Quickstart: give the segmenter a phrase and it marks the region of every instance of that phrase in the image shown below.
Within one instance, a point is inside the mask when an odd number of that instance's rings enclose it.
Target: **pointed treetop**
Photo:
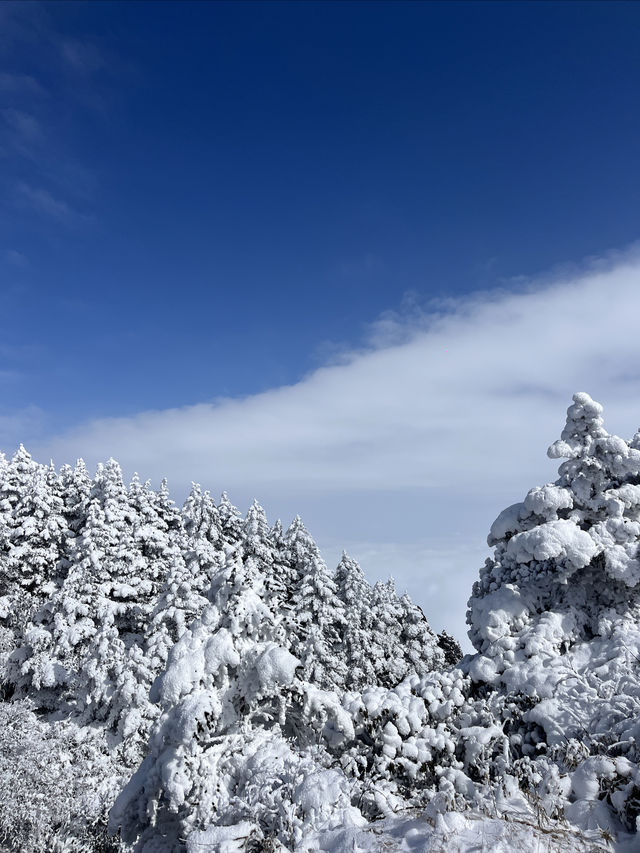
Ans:
[[[560,439],[550,446],[547,453],[550,458],[573,457],[580,456],[588,452],[595,440],[605,437],[607,433],[603,426],[603,421],[601,416],[603,409],[601,405],[593,400],[587,393],[580,392],[573,395],[573,403],[567,410],[567,420]]]
[[[290,539],[294,537],[296,533],[300,532],[303,533],[307,533],[305,526],[301,519],[300,515],[296,515],[290,524],[285,534],[288,539]]]
[[[19,446],[14,454],[11,460],[13,464],[24,462],[24,463],[28,463],[32,462],[32,457],[21,442]]]
[[[268,528],[268,524],[265,511],[261,505],[255,499],[249,509],[246,516],[244,526],[246,531],[254,533],[265,531],[265,535]]]
[[[355,559],[351,557],[343,550],[340,560],[336,569],[336,580],[341,583],[348,578],[356,579],[364,581],[365,579],[363,571],[359,564]]]

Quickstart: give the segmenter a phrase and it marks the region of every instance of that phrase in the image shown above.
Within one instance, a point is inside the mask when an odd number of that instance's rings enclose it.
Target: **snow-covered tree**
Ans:
[[[402,608],[392,578],[385,582],[379,581],[374,585],[371,598],[372,624],[370,647],[370,653],[376,676],[376,683],[388,687],[398,684],[407,675],[407,667],[400,645],[400,639],[402,628]]]
[[[638,674],[640,642],[640,433],[627,442],[604,431],[601,406],[583,392],[574,396],[560,440],[549,448],[551,458],[564,458],[557,482],[531,489],[523,501],[504,510],[493,524],[488,541],[495,553],[486,562],[469,603],[470,637],[479,653],[464,664],[474,682],[485,691],[492,691],[509,732],[513,757],[537,764],[528,774],[539,786],[557,778],[559,766],[564,782],[554,782],[556,808],[581,826],[616,828],[616,820],[633,829],[640,814],[636,719],[640,713]]]
[[[66,567],[62,560],[66,547],[67,531],[61,490],[55,470],[36,464],[21,444],[4,471],[4,475],[0,485],[0,630],[0,665],[24,642],[26,633],[35,613],[51,598],[59,587]]]
[[[344,606],[343,655],[347,670],[346,683],[351,690],[361,689],[365,684],[376,684],[376,673],[371,654],[371,644],[373,625],[372,598],[372,590],[359,564],[343,552],[335,577],[337,593]]]
[[[462,650],[458,641],[444,629],[438,635],[437,640],[439,646],[443,652],[445,665],[450,666],[456,665],[462,659]]]
[[[106,830],[108,810],[124,781],[122,771],[113,753],[109,752],[104,734],[98,727],[78,726],[74,720],[47,718],[33,712],[29,702],[13,701],[0,703],[0,848],[8,853],[107,853],[126,853],[119,840],[109,837]]]
[[[347,671],[344,650],[345,617],[343,604],[338,596],[335,582],[320,555],[318,548],[299,518],[295,518],[286,535],[286,551],[291,574],[290,617],[295,625],[290,635],[291,650],[303,663],[304,679],[325,688],[344,687]]]
[[[422,675],[435,669],[442,669],[445,663],[444,655],[438,643],[438,639],[430,627],[421,608],[413,602],[406,593],[400,597],[401,619],[401,630],[399,640],[400,647],[407,665],[407,671]]]
[[[184,537],[181,543],[181,554],[174,556],[151,622],[152,633],[161,625],[171,645],[180,637],[192,619],[200,615],[207,603],[212,581],[224,563],[224,556],[220,514],[208,491],[203,492],[198,484],[194,483],[182,510],[182,525]],[[162,667],[166,661],[165,655],[161,660]]]
[[[223,492],[218,505],[218,514],[220,526],[220,534],[223,542],[232,544],[238,541],[242,538],[243,524],[243,518],[239,511],[230,501],[226,492]]]

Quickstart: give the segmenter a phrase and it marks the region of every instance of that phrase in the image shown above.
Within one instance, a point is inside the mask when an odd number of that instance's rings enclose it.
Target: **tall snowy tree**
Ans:
[[[220,532],[223,542],[232,544],[238,541],[242,538],[243,524],[243,518],[239,511],[230,501],[226,492],[223,492],[218,507],[218,515],[220,522]]]
[[[361,689],[365,684],[376,684],[376,674],[371,655],[371,644],[373,624],[372,599],[372,590],[358,563],[344,552],[336,571],[336,581],[337,593],[344,605],[345,624],[343,633],[345,662],[347,669],[347,683],[350,689]]]
[[[401,628],[399,643],[402,654],[407,664],[407,672],[414,672],[419,675],[423,675],[435,669],[442,669],[445,662],[443,653],[438,643],[438,639],[430,627],[421,608],[413,602],[407,594],[403,594],[399,600],[401,611]]]
[[[475,683],[494,691],[512,730],[511,744],[516,756],[538,763],[530,775],[537,780],[558,777],[557,763],[566,780],[557,790],[557,808],[573,821],[588,828],[599,826],[615,831],[617,820],[632,829],[640,815],[640,776],[635,741],[640,704],[638,665],[640,654],[640,433],[629,442],[605,432],[601,416],[602,408],[585,393],[575,394],[561,438],[548,449],[552,458],[564,458],[557,482],[531,489],[523,501],[504,510],[493,523],[488,541],[495,553],[486,562],[469,603],[470,636],[479,653],[465,664]]]
[[[379,581],[374,585],[371,602],[372,615],[371,656],[376,676],[376,683],[389,687],[393,686],[403,679],[408,670],[400,644],[402,628],[402,608],[392,578],[385,582]]]
[[[181,553],[174,555],[147,629],[146,648],[153,670],[157,673],[165,666],[169,649],[182,635],[192,621],[200,616],[209,602],[209,595],[213,579],[221,570],[225,560],[221,530],[222,525],[218,510],[208,491],[203,492],[198,484],[194,483],[181,511],[181,528],[185,534],[181,538]]]
[[[0,646],[4,658],[24,642],[28,628],[38,609],[53,596],[61,581],[65,568],[62,561],[67,535],[67,528],[61,491],[55,471],[35,463],[22,445],[5,468],[0,490],[0,625],[1,629]]]
[[[343,638],[345,627],[344,605],[338,596],[335,582],[320,555],[317,546],[300,520],[297,516],[286,533],[285,544],[291,580],[290,613],[294,624],[290,634],[291,650],[303,663],[305,679],[326,688],[344,686],[347,670],[343,648]]]

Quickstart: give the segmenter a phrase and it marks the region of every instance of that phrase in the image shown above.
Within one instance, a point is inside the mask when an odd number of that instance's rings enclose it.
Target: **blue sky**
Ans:
[[[525,477],[554,476],[543,458],[546,444],[557,437],[573,390],[597,392],[626,429],[634,423],[628,400],[637,390],[633,346],[617,329],[622,315],[637,314],[635,242],[640,235],[640,5],[632,3],[269,3],[91,3],[0,5],[0,446],[10,452],[20,440],[61,462],[81,453],[93,461],[113,453],[146,476],[170,475],[178,493],[194,477],[217,492],[227,487],[240,504],[257,493],[274,515],[301,512],[329,550],[348,539],[380,571],[390,560],[418,598],[429,571],[409,568],[437,553],[444,574],[453,564],[446,549],[480,552],[490,522],[514,491],[534,485]],[[459,503],[450,529],[442,521],[451,482],[483,483],[493,470],[490,495]],[[466,457],[447,443],[460,424],[479,440],[465,440]],[[500,413],[493,458],[480,424]],[[441,454],[424,453],[425,441],[443,441]],[[592,258],[604,277],[594,289]],[[480,390],[492,404],[485,411],[476,400]],[[380,514],[391,515],[382,540]],[[472,464],[481,453],[494,468]]]

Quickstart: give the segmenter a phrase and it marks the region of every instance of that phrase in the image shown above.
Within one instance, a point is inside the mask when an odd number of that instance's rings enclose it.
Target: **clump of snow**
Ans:
[[[291,685],[295,677],[296,669],[301,666],[301,662],[287,650],[274,644],[269,644],[267,648],[260,653],[255,665],[256,674],[260,685],[263,689],[269,686],[279,685],[286,686]]]
[[[572,521],[560,520],[544,523],[530,530],[519,533],[512,537],[507,544],[505,553],[506,559],[521,563],[540,562],[548,560],[566,563],[569,572],[585,567],[599,550],[592,538]]]

